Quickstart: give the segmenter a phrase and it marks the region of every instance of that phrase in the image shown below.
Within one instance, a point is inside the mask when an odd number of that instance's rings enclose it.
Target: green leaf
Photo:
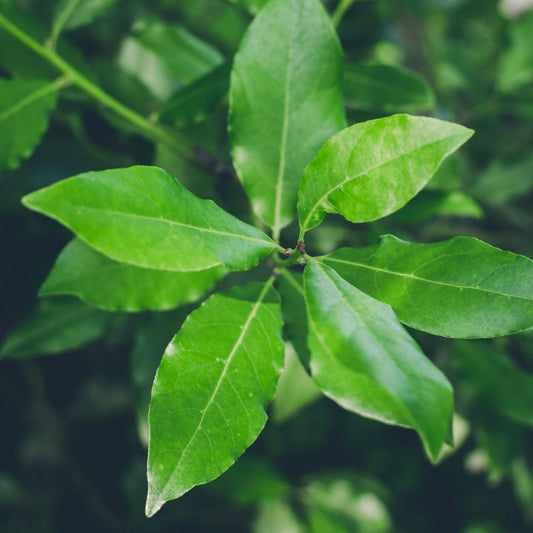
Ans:
[[[204,270],[223,264],[233,270],[246,270],[270,253],[275,245],[264,233],[234,217],[209,200],[199,199],[163,170],[156,167],[137,166],[129,168],[86,173],[64,180],[25,196],[22,201],[27,207],[55,219],[74,232],[91,246],[111,259],[141,267],[161,270],[188,271]]]
[[[217,107],[227,94],[229,84],[230,64],[226,63],[218,67],[179,91],[155,114],[162,122],[171,123],[179,127],[183,126],[191,122],[197,122],[206,117],[206,115]]]
[[[0,80],[0,174],[7,169],[15,169],[23,159],[29,157],[37,146],[48,126],[49,116],[56,104],[57,92],[63,82],[40,80]]]
[[[420,191],[435,173],[444,158],[453,152],[473,134],[472,130],[456,124],[431,118],[402,115],[394,115],[390,117],[360,123],[345,129],[329,140],[306,169],[299,192],[298,211],[302,234],[318,225],[327,213],[339,213],[351,222],[366,222],[381,218],[399,209]]]
[[[191,314],[166,350],[154,382],[150,412],[150,439],[148,465],[148,492],[146,510],[148,516],[155,514],[166,501],[177,498],[195,486],[213,480],[228,468],[258,436],[266,421],[265,405],[272,399],[283,364],[282,322],[279,299],[270,282],[239,287],[226,294],[217,293]]]
[[[234,3],[243,7],[249,11],[250,13],[255,14],[269,1],[267,0],[230,0]]]
[[[359,250],[344,248],[322,258],[325,263],[332,267],[346,280],[372,296],[391,305],[401,321],[411,327],[437,335],[456,338],[494,337],[533,328],[533,262],[526,257],[500,250],[474,238],[458,237],[445,241],[428,244],[419,244],[407,242],[386,234],[378,244]]]
[[[261,502],[258,508],[258,514],[254,521],[252,529],[252,533],[305,533],[308,531],[301,522],[298,516],[291,508],[288,502],[283,499],[269,500]]]
[[[511,25],[510,32],[511,45],[504,53],[501,58],[498,75],[498,86],[501,91],[505,93],[512,92],[524,86],[533,82],[533,48],[531,45],[531,37],[533,30],[533,13],[529,13]]]
[[[218,266],[207,270],[190,272],[176,272],[142,268],[114,261],[97,252],[79,239],[75,239],[66,246],[58,257],[52,270],[40,290],[40,296],[59,294],[75,295],[91,305],[110,311],[168,310],[184,304],[199,300],[227,271],[224,267]]]
[[[168,99],[180,88],[187,85],[200,78],[216,67],[223,63],[224,59],[218,50],[209,44],[199,39],[182,26],[165,24],[155,19],[146,19],[137,23],[133,35],[125,39],[119,53],[118,62],[121,67],[144,83],[158,99],[164,101]]]
[[[427,81],[415,72],[404,68],[383,64],[345,64],[343,87],[346,106],[358,109],[390,112],[424,110],[433,108],[435,104],[435,97]]]
[[[491,163],[488,169],[484,172],[479,180],[470,191],[482,201],[491,205],[501,205],[518,198],[533,189],[533,155],[518,161],[506,162],[506,163],[497,160]]]
[[[59,353],[78,348],[100,337],[118,316],[92,308],[75,299],[69,298],[55,298],[41,301],[33,313],[10,334],[4,344],[0,353],[0,358],[10,357],[15,358],[53,354]]]
[[[412,428],[418,432],[429,457],[435,462],[446,439],[453,412],[453,390],[445,376],[426,358],[416,343],[401,326],[390,307],[377,301],[363,293],[345,281],[332,268],[312,260],[304,270],[304,285],[309,324],[309,347],[311,351],[311,375],[324,394],[346,409],[382,422]]]
[[[318,0],[271,0],[254,20],[245,36],[235,57],[231,78],[229,127],[232,141],[232,157],[238,175],[251,201],[256,214],[277,232],[293,220],[298,188],[304,168],[326,140],[344,126],[345,122],[340,82],[343,55],[329,18]]]
[[[456,343],[453,362],[458,373],[465,379],[469,386],[474,388],[481,397],[500,413],[512,420],[526,426],[533,427],[533,375],[526,373],[514,364],[506,354],[502,353],[489,343],[467,342]]]
[[[119,0],[62,0],[58,3],[55,14],[53,27],[65,30],[71,30],[87,24],[93,21],[94,19],[103,14],[115,4]]]

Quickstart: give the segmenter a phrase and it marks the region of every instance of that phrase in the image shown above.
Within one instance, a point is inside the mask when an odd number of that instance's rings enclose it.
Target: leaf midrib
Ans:
[[[438,285],[455,289],[477,291],[489,293],[508,298],[514,298],[524,300],[528,302],[533,301],[529,298],[511,294],[504,293],[490,289],[479,287],[466,286],[424,278],[407,273],[389,270],[354,261],[346,260],[330,257],[324,257],[319,260],[327,263],[330,262],[344,264],[363,268],[403,278],[407,278],[426,283]]]
[[[96,207],[84,206],[86,205],[78,206],[74,204],[67,204],[73,207],[87,211],[99,211],[119,217],[125,217],[169,224],[169,225],[181,227],[197,231],[204,233],[208,233],[260,243],[267,245],[268,244],[274,246],[274,244],[264,239],[255,238],[244,234],[227,232],[210,228],[203,228],[199,226],[192,225],[164,218],[159,218],[151,216],[134,213],[130,213]],[[60,219],[60,217],[54,213],[49,214],[53,218]],[[29,207],[33,207],[31,201],[26,203]],[[37,205],[34,209],[41,210]]]
[[[207,413],[214,402],[215,398],[233,360],[237,351],[243,343],[244,339],[253,320],[257,314],[258,310],[271,286],[274,280],[274,276],[266,282],[253,307],[244,325],[238,338],[233,346],[211,396],[202,411],[202,415],[193,434],[184,448],[176,465],[169,476],[168,480],[159,492],[159,497],[156,504],[161,502],[161,495],[163,497],[168,486],[175,474],[179,469],[188,449],[197,436],[198,432],[202,429],[202,425]]]
[[[343,180],[330,189],[314,203],[312,209],[310,209],[301,227],[307,231],[309,221],[322,203],[327,197],[347,183],[366,175],[373,171],[424,148],[429,147],[440,142],[463,136],[464,132],[459,134],[446,136],[440,139],[428,143],[422,144],[414,149],[389,158],[354,175],[345,176]],[[352,154],[363,137],[368,134],[367,130],[352,149]]]

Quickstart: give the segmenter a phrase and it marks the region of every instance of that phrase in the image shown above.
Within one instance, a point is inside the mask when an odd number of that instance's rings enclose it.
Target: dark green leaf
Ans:
[[[165,24],[155,19],[146,19],[136,25],[134,34],[126,39],[121,48],[118,60],[121,67],[142,81],[156,97],[163,101],[167,100],[180,88],[203,76],[223,62],[224,58],[216,49],[209,44],[199,39],[182,26]]]
[[[119,0],[61,0],[58,4],[55,11],[54,28],[59,28],[65,30],[70,30],[87,24],[91,22],[97,17],[103,14],[115,4]]]
[[[238,220],[210,201],[197,198],[163,170],[156,167],[137,167],[86,173],[64,180],[25,196],[22,201],[27,207],[55,219],[76,233],[85,241],[100,252],[112,259],[145,268],[179,271],[203,270],[223,264],[232,269],[247,270],[272,251],[274,243],[261,231]]]
[[[166,501],[177,498],[195,486],[212,480],[226,470],[258,436],[266,421],[265,405],[272,399],[283,364],[282,320],[278,296],[268,283],[234,288],[230,293],[213,295],[197,310],[192,313],[166,350],[154,382],[150,412],[150,438],[148,468],[148,492],[146,510],[148,516],[154,515]]]
[[[267,0],[230,0],[235,3],[247,9],[250,13],[255,14],[269,1]]]
[[[375,220],[390,214],[404,205],[421,190],[434,174],[445,157],[452,153],[472,135],[473,131],[459,125],[430,118],[405,115],[394,115],[390,117],[361,123],[347,128],[336,135],[323,147],[306,169],[299,194],[298,211],[302,234],[316,226],[322,221],[326,213],[339,213],[351,222],[363,222]]]
[[[67,298],[55,298],[41,301],[35,311],[11,333],[5,342],[0,353],[0,358],[12,357],[17,358],[53,354],[75,349],[96,339],[101,336],[118,316],[97,310],[75,299]]]
[[[79,239],[75,239],[64,248],[40,291],[41,296],[57,294],[69,294],[77,296],[89,304],[106,310],[115,311],[167,310],[200,299],[227,271],[224,267],[218,266],[207,270],[191,272],[176,272],[142,268],[114,261],[102,255],[88,246]]]
[[[500,205],[510,201],[519,197],[526,193],[533,188],[533,157],[530,156],[522,160],[514,162],[508,162],[494,161],[482,175],[478,182],[474,186],[471,191],[475,196],[485,203],[493,205]]]
[[[309,321],[309,347],[311,351],[310,367],[312,377],[325,394],[346,409],[383,422],[415,429],[419,434],[429,457],[436,462],[449,430],[453,411],[453,394],[451,386],[445,377],[424,355],[416,343],[401,326],[390,307],[366,295],[345,281],[332,268],[312,260],[304,270],[304,285]]]
[[[0,80],[0,174],[6,170],[16,168],[23,159],[30,156],[48,127],[49,116],[56,103],[57,92],[63,82],[59,81],[50,82],[43,80]]]
[[[342,63],[341,50],[328,16],[318,0],[271,0],[254,20],[243,40],[234,61],[231,79],[229,124],[232,141],[232,154],[237,173],[251,201],[255,213],[277,232],[293,220],[298,188],[304,168],[325,141],[344,126],[344,113],[340,82]]]
[[[515,365],[506,354],[500,352],[488,343],[461,342],[457,343],[454,355],[454,363],[461,376],[466,379],[469,386],[475,388],[478,394],[496,410],[511,420],[527,426],[533,427],[533,376],[525,372]]]
[[[182,89],[169,100],[156,114],[162,122],[171,123],[179,127],[183,126],[191,122],[201,120],[210,112],[217,107],[227,94],[229,83],[230,64],[228,63],[216,68],[204,76]]]
[[[428,83],[419,74],[404,68],[383,64],[346,64],[344,71],[344,81],[343,86],[346,105],[357,109],[392,112],[422,110],[431,109],[435,104],[435,97]]]
[[[344,278],[372,296],[391,305],[402,322],[414,328],[445,337],[464,338],[491,337],[512,333],[533,327],[533,262],[528,258],[498,249],[474,238],[458,237],[445,241],[428,244],[419,244],[403,241],[391,235],[387,235],[376,245],[357,250],[345,248],[323,258],[324,262],[333,268]]]

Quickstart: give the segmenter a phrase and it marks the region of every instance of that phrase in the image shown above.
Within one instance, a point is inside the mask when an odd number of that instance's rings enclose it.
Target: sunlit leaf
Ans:
[[[148,465],[148,493],[145,513],[151,517],[166,501],[177,498],[195,486],[212,480],[226,470],[258,436],[266,421],[265,405],[272,399],[283,364],[282,321],[278,295],[271,288],[271,283],[240,286],[225,294],[218,293],[209,298],[200,308],[192,313],[166,350],[154,382],[150,412],[150,439]]]
[[[236,54],[231,77],[229,126],[232,142],[232,154],[237,173],[251,201],[255,213],[277,232],[293,220],[298,188],[304,168],[325,141],[344,126],[344,110],[340,85],[342,62],[341,50],[328,16],[318,0],[271,0],[253,21]]]
[[[319,224],[327,213],[339,213],[351,222],[363,222],[375,220],[390,214],[404,205],[421,190],[434,174],[445,157],[452,153],[472,135],[473,131],[459,125],[431,118],[405,115],[395,115],[358,124],[343,130],[328,141],[306,169],[299,192],[298,209],[300,224],[303,233]]]
[[[453,394],[451,385],[443,374],[425,356],[415,342],[401,326],[390,307],[364,294],[344,280],[328,266],[312,260],[303,273],[309,323],[309,347],[311,351],[311,375],[324,394],[346,409],[382,422],[412,428],[417,431],[430,458],[436,461],[447,437],[453,412]]]
[[[523,256],[500,250],[474,238],[458,237],[445,241],[428,244],[419,244],[403,241],[391,235],[386,235],[378,244],[362,249],[341,249],[323,258],[324,262],[335,269],[343,278],[372,296],[392,306],[401,321],[414,328],[438,335],[457,338],[493,337],[533,328],[533,261]]]
[[[58,220],[98,251],[112,259],[145,268],[179,271],[203,270],[223,264],[232,269],[247,270],[272,251],[274,243],[261,231],[240,221],[210,201],[197,198],[163,170],[156,167],[137,166],[129,168],[86,173],[64,180],[25,196],[22,202],[29,208]]]

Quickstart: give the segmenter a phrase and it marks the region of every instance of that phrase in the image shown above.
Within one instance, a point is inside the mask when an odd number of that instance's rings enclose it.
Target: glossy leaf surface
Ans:
[[[51,82],[43,80],[0,80],[0,173],[17,167],[21,161],[31,155],[47,128],[49,116],[56,103],[57,91],[59,87],[57,82]]]
[[[209,298],[202,306],[191,314],[166,350],[154,382],[149,418],[150,424],[150,439],[148,465],[148,490],[146,513],[151,516],[167,501],[179,497],[193,487],[216,478],[230,466],[258,436],[266,421],[265,405],[272,399],[283,364],[282,322],[279,298],[268,283],[235,288],[227,294],[218,293]]]
[[[106,310],[115,311],[167,310],[200,299],[228,270],[220,266],[206,270],[189,272],[177,272],[142,268],[114,261],[99,253],[79,239],[74,239],[61,252],[51,272],[40,290],[40,295],[69,294],[77,296],[89,304]]]
[[[232,156],[237,173],[251,201],[256,214],[277,231],[293,220],[298,188],[304,168],[326,140],[344,126],[344,110],[340,85],[342,62],[341,50],[328,16],[318,0],[271,0],[254,20],[245,36],[235,57],[230,86],[230,112],[229,125],[232,142]]]
[[[451,386],[445,377],[425,356],[415,342],[401,326],[390,307],[366,295],[344,280],[328,266],[312,261],[304,270],[304,284],[309,323],[309,347],[311,351],[311,375],[324,394],[346,409],[382,422],[412,428],[419,433],[429,457],[435,461],[438,457],[447,435],[453,412],[453,394]]]
[[[86,173],[64,180],[25,196],[22,202],[29,208],[56,219],[100,252],[112,259],[145,268],[179,271],[203,270],[223,264],[232,269],[245,270],[253,266],[273,249],[274,243],[261,231],[240,221],[209,200],[199,199],[163,170],[156,167],[137,166],[128,168]]]
[[[320,224],[326,213],[339,213],[351,222],[365,222],[375,220],[390,214],[404,205],[421,190],[434,174],[445,157],[453,152],[472,135],[473,131],[459,125],[430,118],[405,115],[394,115],[390,117],[360,123],[345,129],[328,141],[306,169],[299,192],[298,211],[302,233]]]
[[[343,87],[346,106],[358,109],[393,112],[415,110],[426,110],[432,108],[435,104],[435,97],[428,83],[416,73],[407,69],[384,64],[346,64],[344,71]]]
[[[54,26],[58,26],[66,30],[73,29],[82,26],[91,22],[97,17],[103,14],[115,4],[119,0],[63,0],[58,3],[55,13]]]
[[[457,338],[493,337],[533,328],[533,261],[523,256],[500,250],[474,238],[458,237],[445,241],[428,244],[409,243],[387,234],[377,245],[358,250],[345,248],[324,257],[324,262],[333,268],[346,280],[372,296],[392,306],[401,321],[410,326],[433,334]]]
[[[5,342],[0,353],[0,358],[9,357],[17,358],[53,354],[78,348],[100,337],[118,316],[95,309],[75,299],[67,298],[55,298],[41,301],[33,313],[12,332]]]

